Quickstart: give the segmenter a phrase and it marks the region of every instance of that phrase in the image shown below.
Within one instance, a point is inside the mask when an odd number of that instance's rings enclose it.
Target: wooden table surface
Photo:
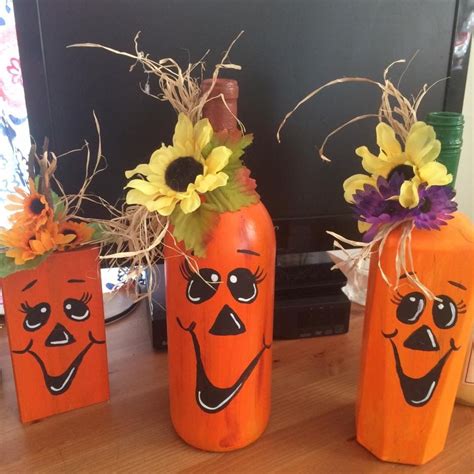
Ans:
[[[261,438],[251,446],[231,453],[210,453],[199,451],[184,444],[173,431],[168,414],[167,374],[166,354],[152,351],[145,315],[140,309],[130,316],[109,326],[107,330],[112,401],[25,425],[19,423],[5,328],[0,329],[0,461],[0,472],[164,472],[222,472],[257,473],[278,472],[293,473],[308,472],[335,473],[408,472],[465,473],[474,471],[474,409],[456,405],[445,451],[427,465],[416,468],[380,462],[355,441],[354,422],[354,408],[363,317],[360,307],[353,308],[350,333],[344,335],[293,341],[275,341],[274,346],[273,391],[272,414],[268,428]]]

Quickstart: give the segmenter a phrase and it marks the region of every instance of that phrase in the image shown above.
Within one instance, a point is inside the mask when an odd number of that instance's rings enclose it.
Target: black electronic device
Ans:
[[[152,294],[151,300],[146,299],[146,315],[149,325],[151,341],[154,349],[162,351],[167,349],[167,337],[166,314],[166,291],[164,267],[163,264],[156,264],[154,275],[160,282],[155,288]],[[148,275],[146,274],[144,279],[141,283],[141,289],[146,292],[147,281]]]
[[[290,339],[323,336],[346,333],[349,328],[350,302],[342,290],[347,281],[344,275],[338,270],[331,270],[333,265],[326,253],[316,253],[302,255],[282,256],[279,260],[276,271],[275,292],[274,339]]]

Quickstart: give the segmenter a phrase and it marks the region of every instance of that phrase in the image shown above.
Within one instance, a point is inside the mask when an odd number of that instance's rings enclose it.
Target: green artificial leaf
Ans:
[[[14,262],[14,259],[6,256],[5,253],[1,253],[0,256],[0,278],[3,278],[16,271],[16,266]]]
[[[218,212],[233,212],[237,211],[243,207],[246,207],[256,203],[260,200],[260,196],[256,191],[256,186],[255,181],[250,176],[250,171],[245,166],[240,166],[230,170],[226,167],[223,171],[229,175],[228,183],[224,186],[217,188],[213,191],[206,193],[206,203]]]
[[[256,190],[256,185],[255,180],[251,179],[249,170],[244,165],[241,159],[244,153],[244,149],[248,147],[253,141],[253,134],[242,135],[238,132],[230,132],[224,129],[224,131],[214,134],[209,152],[216,146],[225,146],[232,150],[232,154],[227,165],[222,171],[229,176],[228,183],[225,185],[205,194],[206,203],[218,212],[233,212],[237,211],[241,208],[251,205],[259,201],[259,196]]]
[[[210,237],[212,231],[217,224],[219,217],[213,208],[204,202],[197,210],[192,213],[187,214],[183,213],[180,207],[177,207],[171,215],[170,220],[173,227],[173,234],[178,242],[183,242],[187,250],[193,251],[195,256],[200,257],[205,257],[205,249]]]
[[[210,143],[201,152],[206,159],[212,149],[218,146],[225,146],[233,152],[228,162],[232,162],[239,159],[244,153],[244,149],[248,147],[253,141],[253,134],[242,135],[239,131],[232,131],[224,130],[214,134]]]
[[[65,205],[61,198],[60,198],[58,194],[53,191],[51,191],[52,201],[54,213],[54,219],[58,221],[63,219],[65,212]]]
[[[105,231],[105,228],[100,223],[92,222],[93,223],[88,223],[86,224],[94,230],[94,232],[91,238],[92,241],[96,241],[100,240],[103,236]]]
[[[30,270],[35,268],[39,266],[52,252],[47,252],[49,253],[44,254],[26,262],[25,264],[21,265],[17,265],[14,263],[14,259],[6,256],[5,253],[0,253],[0,278],[4,278],[13,273],[24,270]]]

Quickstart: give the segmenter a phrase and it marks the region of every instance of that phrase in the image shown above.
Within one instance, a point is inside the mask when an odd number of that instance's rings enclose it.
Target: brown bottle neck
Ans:
[[[230,131],[237,130],[237,104],[239,92],[238,84],[236,80],[228,79],[217,79],[208,98],[208,102],[203,106],[203,117],[208,118],[214,130],[218,132],[226,129]],[[212,79],[206,79],[201,84],[201,92],[206,93],[212,86]]]

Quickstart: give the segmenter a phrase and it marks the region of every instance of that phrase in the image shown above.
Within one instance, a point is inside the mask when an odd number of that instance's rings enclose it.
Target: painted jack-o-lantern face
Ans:
[[[266,211],[262,205],[255,205],[235,213],[223,214],[213,233],[213,239],[207,248],[206,257],[197,259],[199,274],[185,258],[168,251],[166,263],[168,335],[171,414],[175,428],[182,437],[191,444],[204,449],[219,450],[234,449],[256,439],[263,430],[269,415],[272,325],[273,321],[274,243],[273,227]],[[259,232],[254,231],[259,225]]]
[[[260,285],[264,280],[266,275],[259,266],[254,270],[247,268],[234,268],[223,278],[215,268],[201,268],[198,273],[191,270],[188,262],[184,259],[181,265],[182,276],[187,281],[186,290],[186,299],[192,304],[198,305],[209,301],[215,297],[220,301],[219,290],[222,284],[221,292],[225,291],[230,293],[232,301],[217,303],[222,308],[216,313],[208,334],[221,337],[242,335],[247,332],[246,326],[235,308],[241,308],[241,304],[250,305],[257,299]],[[192,321],[186,328],[178,316],[177,321],[180,327],[191,334],[197,365],[195,396],[198,406],[207,413],[216,413],[226,407],[240,391],[258,363],[265,350],[270,348],[271,344],[265,343],[265,334],[263,335],[261,348],[242,370],[237,379],[229,387],[221,388],[214,385],[207,375],[202,359],[200,342],[195,332],[197,321]],[[261,256],[258,252],[247,249],[235,249],[236,254],[252,255],[256,257]]]
[[[52,414],[108,399],[107,366],[102,296],[96,249],[89,249],[51,255],[38,269],[16,273],[5,279],[3,285],[10,345],[21,418],[25,421],[41,418]]]
[[[391,282],[396,278],[395,262],[399,243],[400,231],[392,233],[387,240],[380,259],[374,254],[370,266],[356,422],[358,441],[382,460],[412,464],[423,464],[441,452],[444,447],[473,321],[474,255],[474,227],[463,214],[457,214],[439,231],[424,231],[415,229],[412,233],[413,272],[438,298],[430,301],[404,274],[397,291],[393,291],[383,278],[379,269],[379,262]]]
[[[446,284],[451,294],[439,294],[432,303],[428,303],[424,294],[403,284],[391,300],[395,307],[396,320],[394,332],[388,333],[382,332],[383,336],[389,340],[392,346],[396,369],[405,401],[413,407],[421,407],[430,401],[437,387],[445,365],[452,353],[458,350],[456,325],[458,321],[466,312],[466,304],[463,299],[463,294],[468,290],[463,284],[449,279]],[[433,364],[426,373],[420,376],[411,374],[410,369],[403,366],[402,355],[408,360],[415,358],[421,359],[425,358]]]

